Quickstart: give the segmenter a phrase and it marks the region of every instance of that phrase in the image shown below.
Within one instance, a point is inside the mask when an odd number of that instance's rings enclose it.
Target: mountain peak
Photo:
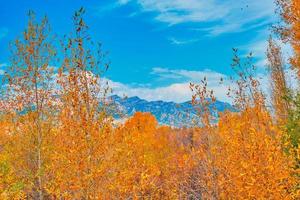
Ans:
[[[141,100],[138,96],[135,96],[127,98],[129,100]]]

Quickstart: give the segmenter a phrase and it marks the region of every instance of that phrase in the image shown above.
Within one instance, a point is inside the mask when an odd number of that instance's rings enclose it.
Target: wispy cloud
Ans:
[[[172,43],[170,44],[179,45],[184,45],[194,43],[199,41],[199,39],[195,39],[183,40],[172,37],[167,39]]]
[[[224,78],[227,77],[226,75],[215,71],[209,70],[211,69],[206,69],[202,71],[197,71],[181,69],[176,69],[176,70],[165,68],[155,67],[154,69],[153,67],[151,74],[155,74],[157,77],[164,78],[170,78],[179,79],[179,78],[190,81],[196,82],[200,82],[205,76],[208,80],[216,82],[217,83],[219,82],[220,78]]]
[[[0,28],[0,40],[8,35],[8,29],[4,27]]]
[[[5,71],[2,69],[5,67],[7,67],[7,63],[0,63],[0,75],[4,75]]]
[[[232,32],[239,32],[243,31],[270,23],[274,20],[274,16],[275,6],[273,0],[238,0],[240,1],[232,0],[155,0],[119,0],[119,5],[125,5],[134,2],[140,6],[141,12],[151,12],[155,13],[154,18],[157,21],[166,23],[170,26],[183,23],[207,23],[204,28],[198,29],[204,31],[205,31],[214,36],[225,33]]]
[[[268,62],[266,54],[268,46],[268,40],[270,36],[267,32],[259,32],[256,37],[246,45],[240,46],[239,48],[245,55],[250,53],[250,51],[253,55],[253,57],[258,61],[254,64],[258,67],[262,69],[265,68],[268,64]],[[287,65],[289,62],[289,58],[293,57],[293,52],[292,47],[288,44],[283,43],[281,40],[274,38],[272,39],[281,47],[283,55],[282,55],[285,62]]]
[[[120,5],[122,5],[126,4],[132,0],[119,0],[116,2]]]
[[[201,31],[205,31],[209,34],[205,35],[208,36],[212,37],[227,33],[239,33],[247,31],[252,29],[264,27],[271,24],[272,21],[271,18],[266,18],[268,19],[263,20],[260,22],[254,21],[256,20],[251,21],[251,20],[247,22],[248,21],[236,22],[234,19],[232,23],[229,22],[231,20],[225,20],[226,22],[213,26],[207,28],[193,29],[196,30]]]
[[[0,68],[7,67],[9,65],[6,63],[0,63]]]
[[[167,23],[170,25],[173,25],[186,22],[193,22],[213,20],[222,18],[226,14],[227,10],[224,5],[219,4],[215,4],[212,0],[201,1],[197,0],[130,0],[125,1],[120,1],[123,5],[130,2],[135,2],[140,5],[142,12],[155,12],[157,13],[155,17],[156,20]]]

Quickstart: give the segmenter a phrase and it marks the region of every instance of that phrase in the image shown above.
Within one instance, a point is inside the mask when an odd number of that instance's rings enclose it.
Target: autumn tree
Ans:
[[[208,81],[205,76],[202,81],[201,79],[199,84],[190,83],[190,88],[193,92],[192,99],[192,104],[194,108],[197,112],[197,116],[195,120],[195,128],[190,130],[190,145],[189,143],[190,151],[190,155],[192,159],[192,167],[185,187],[186,198],[191,199],[195,199],[208,198],[217,199],[219,194],[218,193],[215,180],[216,170],[214,166],[214,156],[211,151],[211,144],[215,137],[215,132],[214,123],[218,116],[218,114],[213,106],[216,100],[213,90],[208,89]]]
[[[291,44],[294,51],[294,55],[291,59],[291,63],[292,67],[296,69],[298,74],[298,79],[299,81],[300,73],[300,24],[299,26],[300,18],[300,2],[297,0],[291,0],[287,1],[281,0],[277,0],[278,8],[284,23],[281,27],[276,27],[275,31],[276,30],[282,38],[284,42]],[[286,137],[284,137],[284,143],[288,143],[288,152],[294,155],[295,163],[295,167],[298,171],[297,176],[299,181],[300,174],[299,171],[300,167],[299,152],[300,136],[299,132],[300,128],[299,124],[300,118],[299,112],[300,110],[300,96],[299,91],[291,91],[289,95],[287,100],[290,105],[290,108],[288,113],[288,117],[286,125]],[[298,183],[298,193],[300,187]]]
[[[271,99],[272,99],[273,109],[275,110],[276,120],[281,124],[285,122],[286,122],[288,116],[289,106],[288,102],[286,99],[288,95],[288,90],[284,69],[284,63],[282,55],[281,49],[271,37],[270,37],[268,42],[269,44],[267,51],[267,55],[269,63],[270,79],[271,86],[272,90]]]
[[[297,0],[276,0],[277,4],[278,4],[279,12],[285,24],[279,27],[276,27],[276,31],[282,36],[283,41],[288,42],[291,44],[295,52],[294,56],[291,60],[291,63],[297,71],[298,72],[298,76],[300,76],[299,70],[300,66],[300,13],[300,2]]]
[[[235,107],[240,111],[245,109],[248,107],[255,107],[253,106],[265,107],[265,97],[261,89],[260,84],[259,78],[257,75],[257,68],[252,60],[254,60],[253,53],[250,52],[246,57],[241,58],[239,54],[239,50],[233,47],[233,55],[232,62],[231,66],[235,74],[231,78],[232,84],[229,86],[227,96],[232,100]]]
[[[51,134],[52,118],[51,114],[53,109],[53,84],[52,86],[53,70],[52,66],[56,53],[52,44],[53,37],[50,32],[50,28],[46,16],[39,24],[36,20],[33,12],[29,12],[29,22],[22,36],[14,41],[11,46],[12,50],[11,66],[6,74],[7,82],[6,91],[3,95],[5,101],[2,105],[2,113],[9,115],[14,124],[13,128],[10,133],[19,136],[18,140],[14,141],[11,145],[12,161],[14,167],[18,175],[26,184],[25,190],[28,197],[39,199],[43,199],[46,194],[44,185],[47,180],[45,169],[47,165],[47,158],[49,151],[48,145],[49,141],[47,137]]]
[[[281,199],[283,198],[292,199],[296,197],[295,190],[296,179],[293,175],[293,160],[290,156],[285,154],[282,142],[283,132],[273,123],[264,101],[265,97],[261,91],[259,82],[255,75],[255,67],[252,63],[252,57],[251,53],[245,60],[240,59],[238,55],[238,51],[234,49],[233,68],[237,75],[235,80],[233,79],[235,86],[230,87],[228,95],[232,98],[240,113],[234,113],[226,112],[221,114],[219,123],[215,125],[209,123],[209,120],[205,120],[202,127],[199,131],[198,135],[205,135],[200,138],[197,146],[194,146],[197,157],[193,157],[193,160],[199,160],[196,164],[196,168],[202,169],[193,171],[194,178],[191,187],[194,191],[198,191],[198,196],[192,196],[192,198],[224,199],[229,198],[247,199],[248,198],[268,198]],[[208,85],[203,80],[204,87],[199,86],[193,87],[195,95],[199,100],[196,104],[207,106],[207,102],[209,98],[214,99],[211,92],[204,86]]]
[[[52,160],[52,170],[54,179],[49,190],[58,198],[83,199],[99,199],[101,194],[102,185],[105,177],[103,175],[103,168],[105,160],[106,140],[110,132],[110,118],[105,111],[107,93],[109,92],[107,86],[100,81],[101,70],[105,70],[109,66],[104,63],[103,52],[100,44],[92,42],[88,32],[88,27],[83,19],[84,9],[76,11],[73,17],[74,25],[74,32],[70,35],[65,37],[62,43],[62,48],[63,62],[58,71],[57,83],[59,89],[57,93],[59,97],[59,114],[58,118],[59,122],[54,139],[56,146]]]

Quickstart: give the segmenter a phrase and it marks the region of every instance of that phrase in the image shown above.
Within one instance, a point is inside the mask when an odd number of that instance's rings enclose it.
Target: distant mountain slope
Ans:
[[[156,118],[160,124],[164,124],[174,126],[179,126],[184,125],[188,126],[192,124],[193,117],[194,119],[197,113],[195,109],[192,105],[190,101],[182,103],[167,102],[161,101],[148,101],[141,99],[137,97],[122,98],[116,95],[111,96],[112,102],[114,102],[115,108],[120,111],[122,117],[130,117],[136,112],[140,111],[141,112],[149,112],[153,114]],[[218,112],[222,112],[226,110],[235,111],[236,109],[231,105],[227,103],[219,101],[217,101],[210,107],[214,107],[217,111],[212,114],[217,118]],[[120,119],[120,115],[116,117]]]

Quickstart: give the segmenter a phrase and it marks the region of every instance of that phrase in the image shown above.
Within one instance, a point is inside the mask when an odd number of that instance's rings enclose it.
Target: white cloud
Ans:
[[[157,100],[172,101],[180,103],[181,102],[190,100],[192,94],[189,88],[189,82],[198,83],[206,77],[208,84],[208,89],[213,90],[215,95],[217,99],[225,102],[232,103],[232,99],[230,99],[227,95],[229,85],[233,89],[235,86],[235,84],[231,82],[229,77],[227,75],[217,72],[209,70],[198,71],[182,70],[184,69],[177,70],[173,70],[165,68],[158,68],[153,68],[152,73],[158,76],[159,78],[172,80],[176,83],[163,87],[152,88],[148,87],[133,87],[120,83],[111,81],[112,88],[115,90],[115,94],[122,95],[134,96],[138,96],[144,99],[149,100]],[[266,71],[262,71],[256,75],[256,79],[260,82],[260,86],[262,90],[267,96],[267,101],[270,102],[270,84],[269,77]],[[288,85],[294,89],[298,87],[298,82],[296,74],[293,70],[289,68],[285,70]],[[220,83],[220,78],[224,79],[221,85]],[[180,80],[184,80],[181,83]]]
[[[150,101],[160,100],[177,102],[178,103],[191,100],[192,93],[189,87],[190,82],[199,83],[205,76],[208,81],[208,88],[213,90],[217,98],[222,101],[229,102],[231,101],[226,95],[228,87],[228,83],[225,82],[222,84],[219,83],[221,77],[227,79],[226,75],[216,72],[209,70],[199,71],[177,70],[172,70],[165,68],[153,68],[152,74],[154,74],[161,78],[172,79],[175,83],[162,87],[156,87],[152,88],[150,87],[144,87],[140,86],[136,87],[106,79],[105,79],[113,90],[113,94],[121,96],[125,95],[130,97],[133,96],[137,96],[143,99]],[[181,78],[186,79],[181,82],[177,79]]]
[[[155,20],[166,23],[171,26],[182,23],[191,22],[197,23],[206,22],[217,22],[217,24],[207,26],[199,30],[208,31],[210,35],[218,35],[223,33],[244,31],[259,26],[267,24],[273,21],[275,16],[274,14],[275,8],[273,0],[224,0],[119,0],[119,5],[124,5],[130,2],[136,2],[140,7],[142,12],[151,12],[155,13]]]
[[[160,100],[167,101],[182,102],[190,100],[192,95],[190,91],[188,83],[177,83],[164,87],[148,88],[150,87],[132,87],[128,85],[117,82],[112,82],[114,81],[109,80],[109,84],[113,90],[113,94],[116,94],[120,96],[124,96],[123,95],[131,97],[133,96],[137,96],[143,99],[150,101]]]

